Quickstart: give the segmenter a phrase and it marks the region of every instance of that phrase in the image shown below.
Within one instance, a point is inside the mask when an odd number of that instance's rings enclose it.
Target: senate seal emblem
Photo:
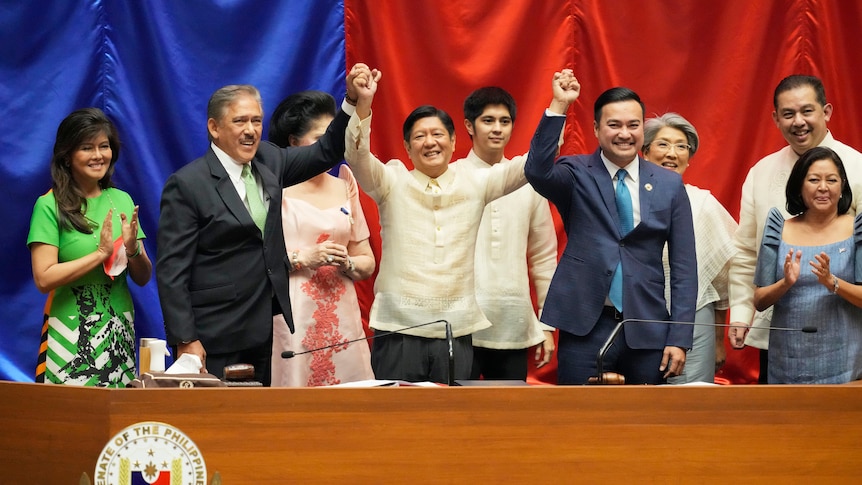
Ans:
[[[193,441],[180,430],[168,424],[159,422],[140,422],[132,425],[120,431],[104,447],[98,459],[93,482],[98,485],[207,485],[207,471],[202,454]]]

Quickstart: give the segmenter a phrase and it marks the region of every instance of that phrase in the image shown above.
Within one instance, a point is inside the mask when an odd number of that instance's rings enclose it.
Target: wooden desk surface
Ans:
[[[218,469],[225,485],[283,483],[576,483],[737,483],[859,483],[862,478],[862,386],[599,387],[504,387],[329,389],[266,389],[262,388],[111,390],[0,382],[0,422],[4,437],[0,450],[4,470],[28,470],[25,481],[7,483],[75,483],[83,470],[91,475],[101,449],[116,432],[142,420],[167,422],[187,434],[203,453],[210,475]]]

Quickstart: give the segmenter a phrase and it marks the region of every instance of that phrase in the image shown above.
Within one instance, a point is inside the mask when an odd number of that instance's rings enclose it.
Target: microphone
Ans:
[[[438,323],[445,323],[445,332],[448,348],[448,369],[447,386],[459,386],[455,381],[455,373],[453,333],[451,323],[444,319],[440,319],[411,326],[399,330],[382,332],[369,337],[368,336],[325,346],[300,352],[290,351],[282,351],[281,358],[288,359],[300,355],[319,351],[335,347],[339,347],[360,341],[365,341],[387,336],[392,334],[401,333],[405,331]]]
[[[590,377],[590,383],[601,385],[604,384],[624,384],[624,377],[617,374],[603,372],[603,362],[606,354],[622,329],[624,324],[629,323],[645,323],[674,324],[696,326],[739,328],[747,328],[750,326],[742,325],[711,323],[689,322],[666,320],[656,320],[631,318],[619,321],[600,349],[597,356],[597,370],[598,376],[595,378]],[[817,333],[817,327],[811,326],[806,326],[801,328],[781,327],[765,327],[770,330],[795,332],[810,333]]]
[[[329,345],[300,352],[296,352],[288,350],[281,353],[281,357],[285,359],[292,358],[296,356],[319,351],[335,347],[339,347],[360,341],[364,341],[371,340],[393,334],[402,333],[406,331],[438,323],[445,323],[447,332],[446,336],[449,346],[450,359],[452,359],[453,347],[451,337],[451,326],[447,320],[441,319],[415,325],[392,331],[387,331],[364,337]]]

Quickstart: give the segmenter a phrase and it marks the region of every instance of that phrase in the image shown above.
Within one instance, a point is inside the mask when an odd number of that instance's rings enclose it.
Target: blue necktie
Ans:
[[[627,172],[623,169],[619,169],[616,175],[617,182],[615,199],[621,226],[621,234],[624,236],[633,229],[633,212],[631,196],[625,184],[625,179]],[[617,266],[614,273],[609,294],[609,298],[617,310],[622,313],[623,309],[622,276],[622,266],[620,261]]]

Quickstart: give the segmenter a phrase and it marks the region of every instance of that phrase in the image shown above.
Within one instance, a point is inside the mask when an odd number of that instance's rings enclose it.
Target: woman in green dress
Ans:
[[[27,244],[30,250],[34,280],[38,290],[49,294],[45,309],[36,375],[36,382],[92,386],[123,387],[135,377],[134,310],[126,276],[139,285],[145,285],[151,277],[152,265],[140,240],[146,237],[138,225],[138,209],[128,194],[113,187],[111,180],[119,154],[120,141],[113,123],[98,108],[76,110],[65,118],[58,128],[51,164],[52,189],[37,200],[33,212]]]

